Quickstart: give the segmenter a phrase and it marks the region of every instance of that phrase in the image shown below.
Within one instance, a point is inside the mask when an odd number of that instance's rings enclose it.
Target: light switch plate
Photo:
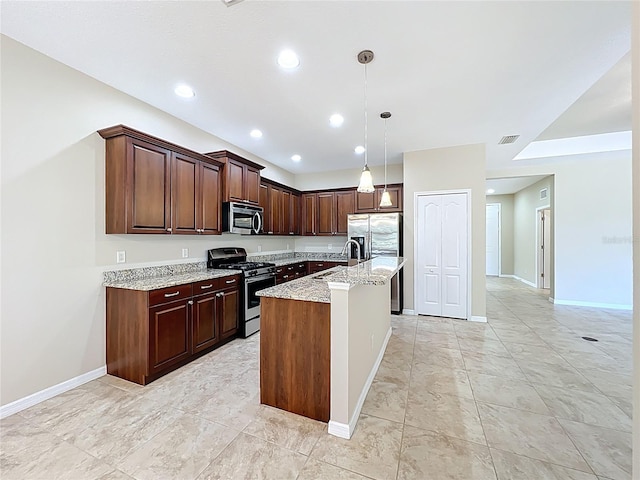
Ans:
[[[126,261],[126,252],[124,251],[117,251],[116,254],[116,263],[125,263]]]

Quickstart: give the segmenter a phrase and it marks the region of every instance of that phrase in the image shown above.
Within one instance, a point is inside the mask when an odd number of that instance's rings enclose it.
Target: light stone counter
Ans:
[[[147,291],[190,283],[233,275],[243,273],[238,270],[208,269],[206,270],[200,270],[186,273],[174,274],[145,278],[135,278],[120,280],[104,280],[103,286],[109,287],[143,291]]]
[[[258,296],[314,302],[331,303],[331,292],[328,284],[369,285],[385,285],[403,266],[406,260],[402,257],[378,257],[359,265],[350,267],[340,266],[295,280],[261,290],[257,294]]]

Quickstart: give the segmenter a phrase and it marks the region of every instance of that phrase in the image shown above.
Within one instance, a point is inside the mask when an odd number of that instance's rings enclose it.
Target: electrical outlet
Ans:
[[[189,252],[188,248],[182,248],[182,258],[188,258],[189,256]]]
[[[328,244],[328,250],[332,250],[333,246],[332,244]]]
[[[116,254],[116,263],[125,263],[126,261],[126,252],[124,251],[117,251]]]
[[[262,251],[262,246],[260,245],[257,246],[257,251],[260,252]]]

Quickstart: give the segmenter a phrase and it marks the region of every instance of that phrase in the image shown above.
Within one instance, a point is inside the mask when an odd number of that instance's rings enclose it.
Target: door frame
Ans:
[[[486,207],[491,205],[492,206],[498,206],[498,277],[502,277],[502,264],[501,260],[502,256],[501,246],[502,220],[501,207],[501,203],[486,203],[485,210],[485,216],[486,214]],[[485,238],[486,236],[486,219],[485,221]],[[485,250],[486,248],[486,238],[485,240]],[[486,264],[485,266],[485,275],[486,273]]]
[[[535,250],[536,276],[535,284],[536,288],[541,289],[545,286],[543,282],[541,287],[540,276],[540,250],[539,246],[540,230],[540,215],[541,211],[547,210],[551,210],[551,207],[548,203],[548,205],[537,207],[535,213],[536,217]],[[550,234],[550,241],[553,242],[553,239]],[[550,283],[551,285],[551,278]]]
[[[451,190],[439,190],[414,192],[414,213],[413,230],[414,234],[413,257],[413,278],[414,282],[413,295],[414,313],[418,315],[417,301],[418,269],[417,263],[418,253],[418,243],[417,239],[418,225],[418,197],[423,196],[430,196],[454,194],[465,194],[467,201],[467,291],[466,320],[470,321],[472,317],[472,288],[472,272],[471,268],[472,264],[472,209],[471,199],[472,189],[453,189]]]

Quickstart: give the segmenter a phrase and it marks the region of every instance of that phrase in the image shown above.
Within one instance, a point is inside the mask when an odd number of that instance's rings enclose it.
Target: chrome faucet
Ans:
[[[347,240],[342,250],[341,255],[344,255],[346,252],[349,244],[352,243],[356,246],[357,257],[357,261],[356,265],[357,267],[357,271],[359,271],[360,261],[360,244],[356,241],[352,239],[348,239],[350,240]]]

